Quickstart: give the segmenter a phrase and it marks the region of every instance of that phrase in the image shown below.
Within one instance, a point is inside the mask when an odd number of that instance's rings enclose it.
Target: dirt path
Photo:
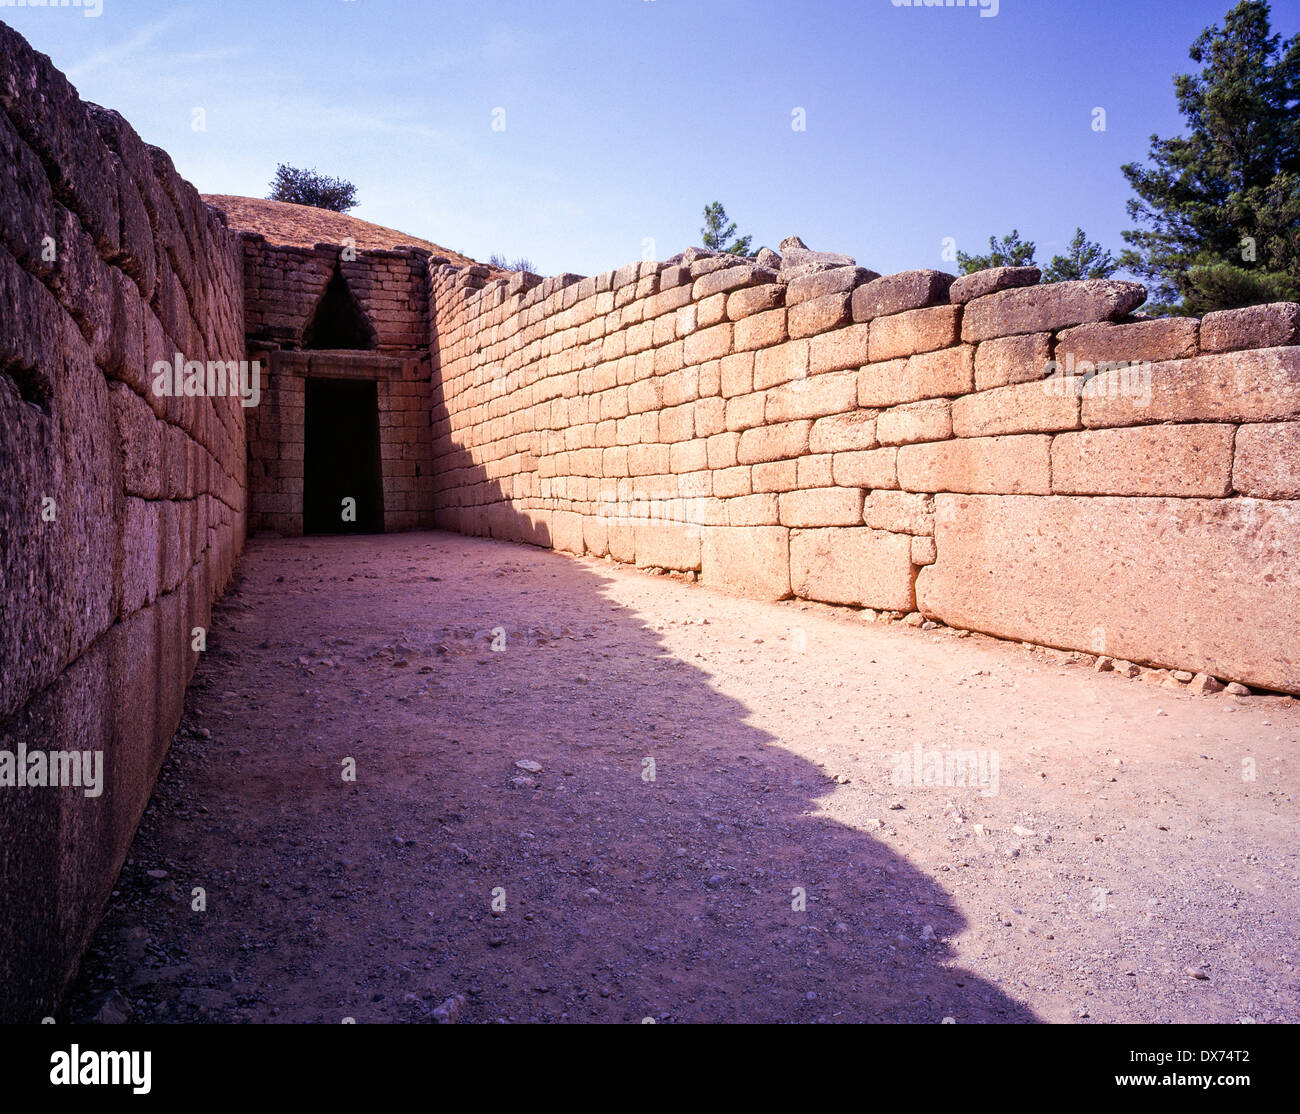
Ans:
[[[234,589],[222,605],[158,790],[68,1010],[70,1017],[128,1015],[134,1021],[426,1021],[445,1000],[462,994],[461,1021],[1129,1021],[1297,1021],[1299,701],[1270,697],[1190,696],[992,640],[869,622],[837,609],[732,600],[696,585],[505,543],[428,534],[251,542]],[[905,784],[915,748],[973,756],[985,786]],[[194,887],[206,891],[206,911],[192,910]]]

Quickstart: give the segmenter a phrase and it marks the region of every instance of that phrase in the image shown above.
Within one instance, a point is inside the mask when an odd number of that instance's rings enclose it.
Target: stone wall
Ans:
[[[112,888],[182,710],[184,691],[197,661],[194,630],[208,625],[211,603],[227,583],[244,538],[244,411],[237,398],[160,396],[151,389],[155,360],[239,360],[243,353],[242,280],[236,241],[160,150],[146,146],[118,115],[84,103],[63,77],[13,31],[0,24],[0,397],[0,752],[99,752],[103,762],[99,796],[74,788],[0,786],[0,1021],[27,1020],[50,1013]]]
[[[1300,306],[1288,304],[1181,319],[1134,319],[1145,293],[1137,284],[1107,281],[1041,285],[1033,268],[1001,269],[964,277],[919,270],[884,277],[793,240],[751,262],[692,249],[668,263],[636,263],[599,276],[489,281],[483,269],[432,263],[436,520],[440,526],[696,575],[707,584],[750,596],[824,601],[1300,693],[1300,415]]]
[[[386,532],[431,526],[434,495],[429,411],[431,403],[428,307],[428,251],[414,247],[385,251],[347,251],[347,246],[320,244],[311,249],[272,245],[261,236],[245,234],[243,244],[249,358],[259,360],[262,373],[261,403],[249,412],[248,437],[249,528],[293,536],[303,534],[305,422],[305,385],[308,378],[370,379],[377,383],[383,526]],[[369,335],[369,348],[311,349],[311,325],[337,272]]]

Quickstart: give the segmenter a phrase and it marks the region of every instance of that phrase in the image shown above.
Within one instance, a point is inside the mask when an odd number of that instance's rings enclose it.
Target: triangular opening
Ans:
[[[341,272],[341,268],[336,264],[334,272],[303,334],[303,349],[335,349],[373,350],[378,346],[376,333],[354,296]]]

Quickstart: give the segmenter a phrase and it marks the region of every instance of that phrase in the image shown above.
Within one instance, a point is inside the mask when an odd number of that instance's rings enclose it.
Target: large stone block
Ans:
[[[797,457],[807,452],[811,422],[804,419],[783,424],[746,429],[741,435],[738,447],[738,463],[751,464]]]
[[[873,530],[865,527],[799,530],[790,537],[790,567],[792,591],[797,597],[834,604],[862,606],[885,610],[912,611],[914,603],[910,537]]]
[[[837,485],[874,489],[880,488],[893,489],[898,487],[897,472],[897,449],[890,447],[861,451],[850,451],[834,453],[832,467],[833,479]]]
[[[683,571],[699,571],[701,564],[701,526],[666,522],[647,522],[634,524],[636,565],[642,568],[664,568]]]
[[[701,580],[707,586],[750,598],[769,600],[785,599],[791,595],[789,556],[789,530],[775,526],[738,528],[728,527],[705,527],[702,531],[702,551]]]
[[[1162,425],[1085,431],[1059,435],[1052,443],[1052,490],[1058,494],[1090,494],[1124,496],[1225,497],[1232,489],[1234,426],[1225,425]]]
[[[1300,499],[1300,422],[1243,425],[1238,431],[1235,446],[1235,464],[1233,472],[1233,483],[1237,491],[1244,495],[1274,499]]]
[[[1051,358],[1051,333],[1040,333],[1002,338],[995,338],[982,342],[977,346],[975,358],[975,389],[982,391],[1018,383],[1040,380],[1048,374],[1048,365]]]
[[[1199,322],[1194,318],[1163,318],[1120,325],[1107,322],[1084,325],[1062,331],[1057,338],[1056,361],[1064,361],[1071,356],[1077,361],[1122,363],[1132,361],[1160,362],[1195,357],[1198,353],[1198,338]]]
[[[869,325],[864,324],[847,326],[815,337],[810,341],[810,374],[814,376],[827,372],[860,368],[868,362]]]
[[[126,494],[152,499],[161,498],[164,493],[162,470],[163,437],[162,425],[142,398],[123,383],[110,384],[109,393],[122,460],[124,488]]]
[[[875,273],[859,267],[845,266],[811,273],[794,278],[788,284],[786,292],[786,306],[791,307],[833,295],[851,293],[856,287],[877,277]]]
[[[954,397],[972,391],[974,382],[974,347],[960,346],[914,356],[905,361],[893,360],[864,367],[859,374],[858,403],[864,407],[888,407],[938,397]]]
[[[715,325],[690,335],[685,340],[684,357],[686,364],[698,364],[725,356],[731,352],[733,326],[729,323]]]
[[[878,530],[915,535],[933,535],[934,496],[900,491],[877,490],[869,493],[864,501],[863,524]]]
[[[948,302],[948,290],[954,281],[953,275],[933,270],[913,270],[880,277],[856,289],[853,294],[852,308],[854,321],[861,322]]]
[[[758,351],[755,356],[753,384],[755,390],[762,390],[806,376],[809,363],[809,342],[805,340],[795,340]]]
[[[756,312],[751,316],[742,317],[735,322],[733,348],[738,352],[769,349],[787,340],[787,311],[783,308],[773,308],[762,312]],[[759,290],[768,288],[754,288]]]
[[[54,68],[49,58],[38,53],[13,29],[0,23],[0,104],[20,131],[31,138],[58,191],[75,209],[81,222],[106,258],[118,252],[120,227],[117,184],[112,168],[112,157],[85,105],[65,77]]]
[[[1050,494],[1050,435],[1020,435],[1013,436],[961,439],[925,444],[904,445],[898,451],[898,485],[906,490],[924,492],[994,493],[1011,494]]]
[[[779,523],[779,510],[778,495],[770,490],[749,495],[726,499],[727,521],[731,527],[753,527],[770,525],[774,526]]]
[[[1300,344],[1300,303],[1284,302],[1209,313],[1201,322],[1201,347],[1204,352],[1212,353]]]
[[[766,423],[777,423],[844,413],[856,409],[858,393],[858,372],[852,371],[812,376],[777,387],[767,392],[765,418]]]
[[[785,305],[785,285],[777,283],[770,283],[736,290],[727,298],[726,309],[728,319],[734,322]],[[736,347],[742,347],[738,342]]]
[[[1056,377],[1048,380],[1011,385],[958,398],[952,405],[952,429],[956,437],[972,437],[1079,429],[1080,423],[1079,381]]]
[[[889,445],[945,440],[951,437],[953,432],[952,413],[952,401],[941,398],[903,405],[880,412],[876,424],[877,434],[882,444]]]
[[[574,512],[564,511],[554,511],[552,518],[552,533],[551,544],[554,549],[582,556],[585,547],[584,538],[584,525],[583,516]]]
[[[825,487],[785,492],[779,496],[779,519],[782,526],[799,527],[850,526],[862,522],[863,490],[856,487]]]
[[[965,304],[998,291],[1035,285],[1040,281],[1041,273],[1037,267],[996,267],[982,270],[958,278],[950,285],[949,300],[952,304]]]
[[[788,332],[791,338],[802,338],[829,331],[847,323],[851,320],[850,297],[849,293],[835,293],[816,298],[788,308],[787,313]]]
[[[1235,422],[1268,422],[1300,418],[1300,347],[1277,347],[1260,350],[1201,356],[1191,360],[1118,368],[1100,373],[1086,383],[1082,392],[1082,421],[1088,427],[1124,426],[1168,421]]]
[[[949,347],[958,344],[962,310],[957,306],[938,306],[931,308],[913,310],[877,319],[872,323],[869,341],[870,358],[873,363],[905,357]]]
[[[921,571],[917,586],[919,607],[925,614],[957,627],[1169,668],[1183,669],[1300,694],[1300,612],[1294,556],[1300,548],[1300,503],[1251,500],[1143,499],[1096,497],[990,497],[943,495],[936,500],[937,562]]]
[[[969,343],[1001,336],[1052,331],[1086,323],[1120,318],[1137,308],[1146,299],[1145,289],[1139,284],[1113,280],[1096,279],[1002,290],[970,302],[966,307],[962,327],[962,338]]]
[[[854,410],[847,413],[831,415],[816,420],[810,429],[809,451],[816,454],[874,449],[877,445],[876,430],[877,411],[872,410]]]
[[[776,272],[750,265],[740,265],[714,271],[697,279],[693,288],[693,298],[697,303],[717,294],[726,293],[746,287],[755,287],[774,283],[777,277]]]

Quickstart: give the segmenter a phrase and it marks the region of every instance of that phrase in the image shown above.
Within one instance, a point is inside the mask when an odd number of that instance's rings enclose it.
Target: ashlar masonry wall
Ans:
[[[208,628],[211,604],[228,581],[245,536],[244,410],[236,397],[163,396],[152,391],[154,361],[241,359],[244,339],[241,269],[235,239],[158,149],[146,146],[117,114],[83,103],[62,75],[10,28],[0,28],[0,422],[0,1021],[36,1020],[51,1012],[108,898],[181,713],[185,689],[197,662],[196,628]],[[96,784],[59,788],[30,781],[56,751],[91,761],[77,764]]]
[[[957,627],[1300,693],[1300,305],[1284,304],[1173,320],[1132,317],[1146,295],[1137,284],[1102,280],[1042,285],[1033,268],[999,269],[960,278],[930,270],[882,276],[793,240],[753,261],[693,249],[666,263],[634,264],[599,276],[489,281],[482,269],[432,264],[435,457],[438,525],[697,575],[707,584],[761,599],[800,598],[931,618]]]
[[[305,397],[307,380],[325,378],[375,381],[377,389],[383,528],[389,531],[432,526],[434,498],[430,415],[431,379],[428,337],[428,251],[413,247],[384,251],[349,251],[347,245],[318,244],[312,249],[273,245],[260,236],[245,234],[242,241],[245,282],[249,359],[258,361],[261,372],[261,402],[248,413],[250,528],[295,536],[303,533],[305,454]],[[311,326],[337,272],[370,334],[368,348],[311,349]]]

